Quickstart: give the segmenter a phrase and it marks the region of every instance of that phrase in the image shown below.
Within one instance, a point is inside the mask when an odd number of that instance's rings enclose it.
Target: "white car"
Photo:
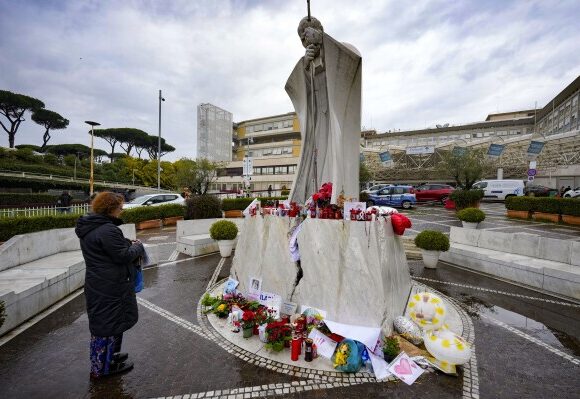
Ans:
[[[142,206],[153,206],[169,204],[176,204],[185,205],[185,200],[180,194],[172,193],[165,193],[163,194],[150,194],[141,196],[136,198],[131,201],[124,204],[122,209],[128,209],[137,207]]]
[[[576,188],[572,190],[572,189],[567,191],[563,194],[563,198],[572,198],[579,197],[580,195],[580,187],[576,187]]]

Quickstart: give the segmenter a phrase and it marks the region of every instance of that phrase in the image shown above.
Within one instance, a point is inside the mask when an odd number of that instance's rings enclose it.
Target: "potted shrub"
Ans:
[[[388,363],[392,362],[396,358],[400,352],[400,348],[399,343],[397,338],[393,336],[384,338],[383,348],[382,348],[384,356],[384,360]]]
[[[449,240],[447,236],[440,231],[426,230],[419,233],[414,240],[416,246],[421,249],[423,262],[426,268],[436,268],[436,267],[441,251],[445,251],[449,250]]]
[[[562,222],[573,225],[580,225],[580,199],[575,198],[571,199],[565,198],[561,200],[560,207],[562,215]]]
[[[562,200],[557,198],[546,198],[543,197],[539,198],[530,198],[530,200],[534,201],[534,210],[533,219],[540,221],[548,221],[556,223],[560,222],[560,204]]]
[[[476,229],[479,223],[485,219],[485,213],[477,208],[466,208],[456,213],[458,218],[458,219],[462,221],[462,224],[464,228],[472,229]]]
[[[222,199],[222,209],[224,213],[224,218],[240,218],[244,216],[242,212],[255,198],[232,198],[230,199]]]
[[[168,204],[159,206],[158,207],[159,215],[162,219],[163,226],[176,225],[177,221],[184,219],[185,210],[185,206],[178,204]]]
[[[217,240],[220,251],[221,257],[229,257],[235,244],[235,240],[238,233],[238,229],[235,223],[227,220],[221,220],[212,224],[210,228],[210,237],[215,240]]]
[[[534,199],[529,197],[522,197],[512,196],[505,199],[505,206],[507,210],[507,216],[511,218],[527,219],[531,218],[533,211],[533,207]]]
[[[457,210],[465,209],[469,207],[474,208],[479,208],[479,203],[484,196],[484,190],[474,189],[466,190],[460,189],[456,189],[448,196],[453,202]]]

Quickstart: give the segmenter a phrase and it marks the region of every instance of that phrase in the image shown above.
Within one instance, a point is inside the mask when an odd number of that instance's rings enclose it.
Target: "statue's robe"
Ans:
[[[297,170],[290,195],[291,200],[302,204],[326,182],[333,182],[333,189],[331,203],[336,203],[339,195],[343,192],[346,198],[358,199],[359,193],[360,134],[361,130],[361,82],[362,58],[353,46],[338,42],[328,35],[324,33],[321,53],[323,57],[323,70],[314,75],[314,109],[312,105],[311,75],[310,69],[306,69],[304,58],[298,61],[287,82],[285,88],[293,104],[299,119],[301,130],[301,153]],[[315,148],[317,153],[315,166]]]

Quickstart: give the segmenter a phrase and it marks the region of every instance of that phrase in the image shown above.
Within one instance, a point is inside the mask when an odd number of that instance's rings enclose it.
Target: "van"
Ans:
[[[524,196],[524,180],[483,180],[476,182],[473,186],[474,189],[480,189],[484,190],[484,198],[493,199],[505,200],[505,198],[512,196]]]

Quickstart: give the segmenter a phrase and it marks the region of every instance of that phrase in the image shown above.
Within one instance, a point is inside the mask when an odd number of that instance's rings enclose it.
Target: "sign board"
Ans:
[[[527,151],[528,154],[534,155],[538,155],[542,151],[544,144],[544,142],[535,141],[531,141]]]
[[[243,160],[243,175],[245,176],[249,176],[253,175],[253,158],[251,157],[244,157]]]
[[[463,147],[455,146],[452,151],[452,154],[455,156],[463,156],[466,154],[467,150],[467,149]]]
[[[533,161],[530,161],[529,165],[529,169],[536,169],[537,163],[535,160],[531,160]]]
[[[528,182],[534,181],[534,176],[528,176]]]
[[[504,149],[505,146],[500,144],[490,144],[490,146],[488,149],[487,155],[494,157],[499,157],[502,153]]]
[[[407,147],[406,150],[406,154],[409,155],[434,154],[435,150],[435,146],[418,146],[414,147]]]
[[[537,174],[537,170],[535,169],[529,169],[527,173],[528,173],[528,176],[535,176]]]
[[[389,151],[385,151],[385,152],[379,154],[379,157],[381,162],[384,167],[388,167],[393,165],[393,160],[391,155]]]

